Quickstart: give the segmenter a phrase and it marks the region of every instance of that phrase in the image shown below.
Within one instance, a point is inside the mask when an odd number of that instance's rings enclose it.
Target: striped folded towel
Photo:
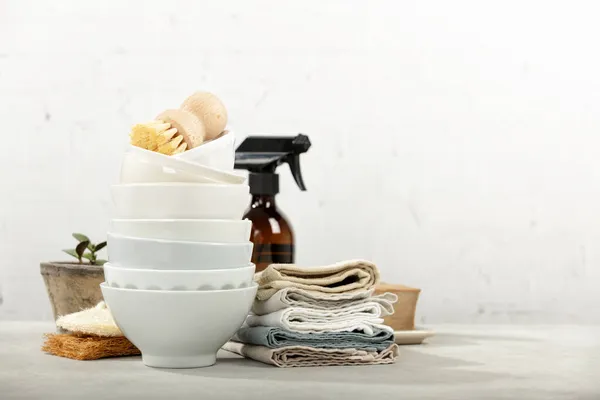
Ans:
[[[223,349],[232,353],[264,363],[284,368],[295,367],[331,366],[393,364],[399,355],[399,350],[397,344],[392,344],[382,351],[370,350],[362,350],[350,348],[344,349],[328,349],[300,346],[290,346],[272,349],[264,346],[259,346],[230,341],[223,346]]]
[[[393,332],[381,329],[376,329],[371,335],[358,332],[347,332],[301,333],[289,331],[281,328],[260,326],[262,327],[244,327],[239,330],[232,340],[246,344],[259,345],[271,348],[277,348],[291,346],[303,346],[317,348],[349,348],[369,350],[383,351],[393,343],[394,337]]]

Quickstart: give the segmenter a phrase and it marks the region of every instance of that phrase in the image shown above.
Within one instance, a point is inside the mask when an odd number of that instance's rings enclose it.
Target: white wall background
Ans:
[[[116,181],[130,126],[178,104],[195,89],[210,89],[223,98],[240,139],[250,133],[309,133],[314,146],[302,161],[308,192],[299,192],[287,170],[282,171],[281,205],[295,225],[299,264],[318,264],[359,257],[375,260],[386,280],[424,288],[419,310],[420,322],[600,322],[598,279],[600,275],[600,31],[598,2],[498,1],[251,1],[0,1],[0,261],[0,319],[48,319],[51,314],[37,263],[64,258],[59,249],[71,246],[70,232],[80,231],[103,240],[110,215],[109,185]]]

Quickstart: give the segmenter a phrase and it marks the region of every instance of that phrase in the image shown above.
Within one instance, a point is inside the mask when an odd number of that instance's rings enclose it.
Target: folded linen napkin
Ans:
[[[230,341],[223,346],[224,350],[261,362],[279,367],[337,366],[348,365],[363,365],[390,364],[395,362],[399,354],[399,350],[397,344],[392,344],[383,351],[359,350],[350,348],[346,349],[323,349],[301,346],[290,346],[273,349],[263,346],[259,346]]]
[[[255,279],[259,285],[257,296],[257,300],[267,300],[279,290],[288,287],[294,287],[326,293],[352,293],[372,289],[379,281],[379,272],[375,264],[362,260],[352,260],[326,266],[312,267],[300,267],[290,264],[272,264],[263,271],[257,274]]]
[[[368,335],[372,335],[377,328],[393,332],[392,328],[383,324],[383,318],[381,318],[381,310],[378,304],[370,305],[365,303],[350,310],[336,309],[338,310],[318,310],[309,308],[297,307],[291,307],[263,315],[249,315],[246,320],[245,325],[252,327],[256,326],[277,327],[288,330],[298,332],[309,332],[313,333],[332,332],[351,332],[355,331],[362,332]]]
[[[392,293],[385,293],[378,295],[372,297],[373,289],[349,293],[325,293],[293,287],[286,287],[278,291],[269,298],[263,301],[256,300],[253,305],[252,312],[257,315],[262,315],[277,311],[290,307],[301,307],[321,310],[342,309],[348,309],[364,303],[378,303],[381,310],[381,316],[385,316],[393,314],[394,310],[393,304],[397,302],[398,296]]]
[[[292,346],[304,346],[316,348],[354,348],[354,349],[383,351],[393,343],[394,337],[393,332],[376,328],[371,336],[360,332],[337,332],[309,333],[301,333],[289,331],[281,328],[260,326],[258,327],[243,327],[236,334],[232,340],[247,344],[259,345],[271,348],[276,348]]]

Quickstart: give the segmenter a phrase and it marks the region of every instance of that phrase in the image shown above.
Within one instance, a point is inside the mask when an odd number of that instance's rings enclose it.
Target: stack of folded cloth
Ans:
[[[398,347],[393,341],[393,329],[383,324],[383,316],[393,314],[393,304],[397,299],[396,295],[389,293],[373,295],[374,287],[379,282],[379,272],[375,265],[367,261],[357,260],[321,267],[304,268],[288,264],[274,264],[255,276],[259,286],[251,314],[232,340],[224,346],[225,350],[265,363],[282,367],[382,364],[394,363],[398,355]]]

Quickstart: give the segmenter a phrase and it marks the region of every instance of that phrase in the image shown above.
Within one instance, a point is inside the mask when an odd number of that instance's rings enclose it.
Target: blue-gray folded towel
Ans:
[[[270,348],[277,348],[289,346],[302,346],[318,348],[343,348],[368,349],[374,349],[378,351],[382,351],[389,347],[393,342],[393,333],[384,329],[375,328],[373,334],[367,334],[360,332],[333,332],[311,333],[303,333],[290,331],[277,327],[255,326],[257,327],[244,327],[240,328],[232,340],[243,343],[264,346]]]

